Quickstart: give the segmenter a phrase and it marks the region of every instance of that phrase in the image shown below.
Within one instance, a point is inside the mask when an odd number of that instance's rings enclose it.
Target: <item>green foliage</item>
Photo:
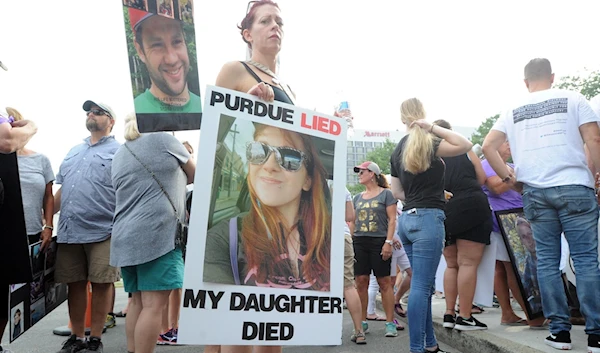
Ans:
[[[382,147],[379,147],[368,153],[366,157],[366,160],[374,162],[380,167],[382,174],[391,174],[390,158],[397,144],[388,139],[387,138]]]
[[[577,76],[566,76],[561,78],[559,82],[556,86],[558,88],[576,91],[579,92],[587,98],[588,100],[600,94],[600,70],[590,72],[587,76],[575,75]]]
[[[470,141],[475,145],[477,144],[482,145],[485,138],[496,121],[499,117],[499,113],[497,115],[487,118],[477,129],[471,136]]]
[[[347,187],[349,191],[353,196],[361,192],[365,191],[365,189],[364,185],[360,184],[357,184],[353,185],[347,185]]]

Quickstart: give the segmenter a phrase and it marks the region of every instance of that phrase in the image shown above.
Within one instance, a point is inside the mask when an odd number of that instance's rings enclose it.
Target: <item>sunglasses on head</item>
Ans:
[[[103,110],[99,109],[91,109],[85,113],[87,114],[91,113],[90,112],[97,116],[99,116],[106,115],[110,117],[110,114]]]
[[[255,4],[259,2],[260,1],[249,1],[247,7],[246,14],[248,14],[253,6]]]
[[[307,155],[303,152],[290,147],[276,147],[260,142],[255,141],[249,143],[247,146],[246,155],[248,162],[255,165],[261,165],[265,163],[273,152],[278,163],[285,171],[295,172],[299,170],[304,162],[308,160]]]

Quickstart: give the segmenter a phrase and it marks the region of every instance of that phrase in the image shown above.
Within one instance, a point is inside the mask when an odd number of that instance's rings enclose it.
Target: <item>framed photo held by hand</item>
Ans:
[[[520,290],[525,303],[528,316],[531,320],[543,315],[542,308],[541,295],[537,278],[537,259],[535,247],[535,242],[530,223],[525,217],[523,212],[523,208],[516,208],[514,209],[504,210],[495,212],[502,236],[510,257],[512,266],[515,273]]]

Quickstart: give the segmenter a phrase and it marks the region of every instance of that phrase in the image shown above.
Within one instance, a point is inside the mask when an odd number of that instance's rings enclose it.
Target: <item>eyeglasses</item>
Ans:
[[[255,4],[259,2],[260,1],[249,1],[247,7],[246,14],[248,14],[253,6]]]
[[[303,162],[308,162],[308,156],[303,152],[290,147],[275,147],[259,142],[255,141],[248,143],[246,151],[246,156],[249,163],[256,165],[261,165],[265,163],[273,152],[278,163],[285,171],[296,172],[301,168]]]
[[[87,114],[85,115],[89,115],[89,113],[92,113],[97,116],[107,115],[107,116],[111,117],[109,113],[103,110],[99,109],[91,109],[85,113]]]
[[[367,169],[360,169],[360,172],[359,170],[358,175],[361,175],[368,171]]]

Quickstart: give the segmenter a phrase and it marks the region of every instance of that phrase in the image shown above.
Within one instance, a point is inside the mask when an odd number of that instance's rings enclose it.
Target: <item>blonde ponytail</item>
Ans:
[[[410,129],[408,137],[403,149],[402,156],[402,163],[405,170],[413,174],[418,174],[423,172],[430,168],[433,151],[433,136],[416,125],[415,127]],[[409,127],[415,120],[425,119],[425,111],[421,102],[416,98],[412,98],[403,102],[401,106],[401,119]]]
[[[135,113],[131,113],[126,116],[125,121],[124,136],[127,141],[131,141],[136,139],[140,137],[141,135],[138,129],[137,125],[137,121]]]

